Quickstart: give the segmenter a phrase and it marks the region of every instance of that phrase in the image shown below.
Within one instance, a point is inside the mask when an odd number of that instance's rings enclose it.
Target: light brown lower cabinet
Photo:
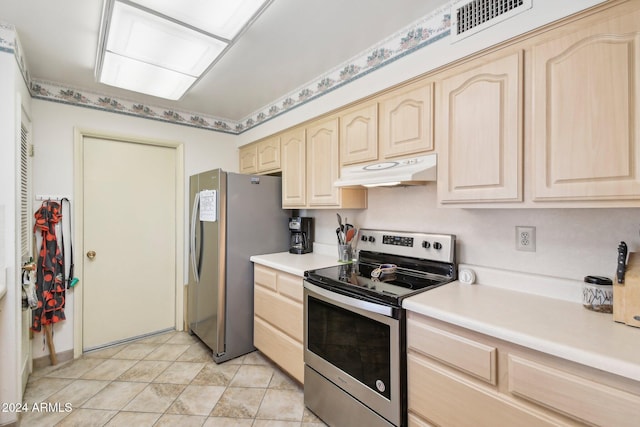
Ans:
[[[640,422],[640,396],[629,393],[574,374],[569,373],[546,364],[539,363],[524,357],[508,355],[509,381],[509,392],[581,420],[597,425],[626,426],[638,426]]]
[[[304,383],[303,336],[303,289],[302,278],[285,272],[260,265],[254,265],[254,346],[299,382]]]
[[[433,424],[430,424],[425,420],[415,415],[416,414],[409,413],[408,416],[408,422],[409,426],[418,427],[437,427]]]
[[[425,418],[439,426],[467,426],[471,427],[488,426],[516,426],[527,427],[566,425],[558,423],[543,414],[528,410],[507,396],[502,396],[494,390],[469,380],[437,365],[427,359],[411,353],[408,360],[409,398],[409,410],[417,415]]]
[[[494,427],[499,426],[604,426],[627,427],[640,425],[640,383],[474,332],[411,312],[408,312],[407,328],[408,362],[408,405],[410,426]]]

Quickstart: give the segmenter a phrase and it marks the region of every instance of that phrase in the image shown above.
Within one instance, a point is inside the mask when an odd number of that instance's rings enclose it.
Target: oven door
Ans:
[[[306,281],[304,281],[304,360],[307,366],[396,426],[402,424],[403,393],[401,380],[404,366],[401,361],[402,330],[404,326],[402,309],[361,300],[337,293]],[[308,392],[305,380],[305,397]]]

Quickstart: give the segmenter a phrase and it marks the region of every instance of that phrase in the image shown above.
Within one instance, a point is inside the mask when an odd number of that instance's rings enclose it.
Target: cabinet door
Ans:
[[[257,166],[257,148],[256,144],[249,144],[251,145],[244,146],[239,149],[239,169],[240,173],[247,174],[253,174],[258,171]]]
[[[562,370],[521,357],[508,355],[509,391],[513,394],[542,405],[553,410],[566,414],[578,420],[593,425],[625,427],[637,427],[640,414],[640,396],[623,391]]]
[[[303,330],[303,303],[302,299],[303,287],[302,278],[277,270],[256,264],[254,270],[254,344],[258,349],[301,383],[304,382]]]
[[[254,346],[272,360],[285,371],[302,384],[304,384],[304,348],[303,344],[293,339],[289,336],[258,317],[254,317]]]
[[[613,17],[606,14],[599,22],[582,24],[583,29],[570,32],[565,28],[558,31],[562,34],[532,48],[533,112],[532,116],[533,152],[534,200],[619,200],[640,198],[640,83],[640,11]]]
[[[342,165],[368,162],[378,160],[378,102],[374,102],[359,106],[344,113],[340,118],[340,160]]]
[[[437,425],[446,426],[475,427],[512,426],[527,427],[559,426],[568,424],[546,413],[527,408],[487,387],[483,387],[468,380],[453,371],[446,370],[426,358],[414,353],[409,353],[407,366],[408,390],[408,410],[410,414],[415,414]]]
[[[334,186],[334,182],[339,178],[338,146],[338,118],[332,118],[312,125],[307,128],[307,172],[308,204],[311,206],[335,206],[339,205],[339,189]]]
[[[402,88],[380,99],[380,129],[379,142],[382,157],[387,158],[430,151],[434,149],[433,136],[433,84],[421,82],[417,85],[413,85],[407,88]]]
[[[305,128],[296,128],[281,135],[282,177],[282,200],[283,208],[300,207],[304,207],[306,203],[306,153]]]
[[[438,123],[436,127],[438,150],[438,196],[441,203],[492,201],[522,201],[522,164],[523,94],[522,51],[471,68],[453,75],[440,82],[438,90]]]
[[[276,137],[273,137],[266,140],[262,141],[257,144],[257,163],[258,171],[262,172],[278,170],[281,168],[280,147],[280,136]]]

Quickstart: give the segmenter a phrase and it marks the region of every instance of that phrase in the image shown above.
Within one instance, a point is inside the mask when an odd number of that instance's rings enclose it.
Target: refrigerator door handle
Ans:
[[[220,192],[218,201],[219,205],[219,239],[220,247],[219,256],[218,283],[217,332],[217,343],[216,354],[221,355],[226,351],[226,332],[227,310],[226,302],[227,300],[227,246],[228,242],[227,229],[227,188],[227,173],[221,173],[219,182]]]
[[[199,266],[196,261],[196,222],[198,219],[197,214],[199,206],[200,196],[199,192],[196,192],[192,208],[191,224],[190,237],[190,257],[192,270],[194,278],[196,283],[199,283],[200,280],[199,275]],[[202,247],[202,241],[201,243],[201,249]]]

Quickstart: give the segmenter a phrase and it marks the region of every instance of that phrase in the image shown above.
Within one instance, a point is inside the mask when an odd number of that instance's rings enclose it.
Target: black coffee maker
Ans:
[[[309,217],[292,217],[289,219],[290,243],[289,253],[300,254],[311,253],[313,250],[313,218]]]

